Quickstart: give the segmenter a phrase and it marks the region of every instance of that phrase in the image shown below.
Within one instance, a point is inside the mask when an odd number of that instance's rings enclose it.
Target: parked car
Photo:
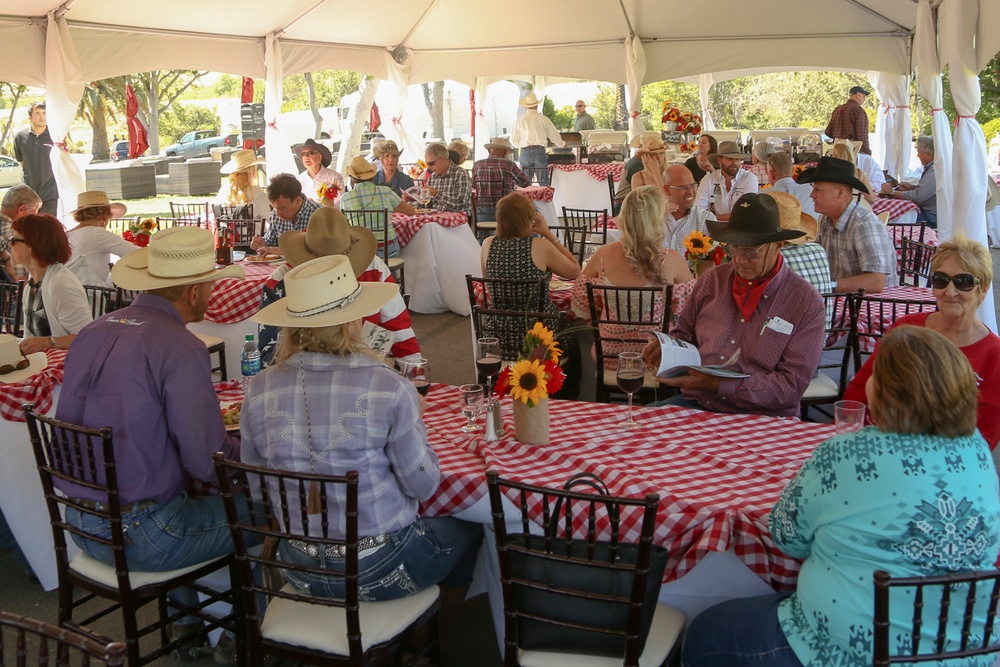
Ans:
[[[129,159],[129,144],[128,140],[121,140],[114,143],[112,147],[111,154],[112,160],[117,161],[125,160]]]
[[[19,163],[11,157],[0,155],[0,187],[10,187],[22,182],[22,169]]]
[[[164,152],[167,157],[177,156],[188,158],[192,158],[210,155],[210,149],[227,145],[234,145],[234,135],[222,136],[215,135],[211,130],[200,130],[187,133],[178,143],[167,146]]]

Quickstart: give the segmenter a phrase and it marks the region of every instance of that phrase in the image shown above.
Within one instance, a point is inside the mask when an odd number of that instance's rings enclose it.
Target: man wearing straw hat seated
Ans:
[[[405,201],[389,187],[375,185],[372,180],[377,172],[375,165],[370,163],[361,156],[356,156],[346,169],[352,183],[352,189],[341,197],[340,207],[355,224],[364,224],[364,217],[352,211],[380,211],[385,210],[391,213],[396,212],[413,216],[416,212],[414,207]],[[399,255],[400,245],[391,222],[387,220],[388,256],[395,257]]]

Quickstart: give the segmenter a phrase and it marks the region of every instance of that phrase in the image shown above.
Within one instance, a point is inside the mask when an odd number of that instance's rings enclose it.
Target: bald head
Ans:
[[[691,171],[685,166],[681,164],[670,164],[665,171],[665,182],[668,202],[678,205],[679,209],[673,216],[678,219],[685,216],[693,204],[696,196],[697,188]]]

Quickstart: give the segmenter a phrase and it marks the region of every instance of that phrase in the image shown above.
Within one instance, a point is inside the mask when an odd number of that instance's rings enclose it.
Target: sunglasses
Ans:
[[[443,158],[438,158],[431,161],[426,162],[427,167],[431,167],[435,165],[435,164]]]
[[[967,292],[972,290],[981,284],[980,279],[972,274],[966,273],[958,274],[951,276],[945,273],[939,271],[933,273],[930,279],[931,284],[934,289],[946,289],[949,283],[953,283],[956,289],[960,291]]]
[[[315,151],[308,150],[304,150],[300,152],[302,157],[316,156],[320,156],[320,153],[319,153]]]

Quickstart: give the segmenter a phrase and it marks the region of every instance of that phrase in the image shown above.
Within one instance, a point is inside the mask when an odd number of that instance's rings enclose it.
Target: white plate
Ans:
[[[278,264],[284,262],[285,260],[283,256],[279,256],[274,259],[269,259],[265,261],[256,258],[256,256],[247,256],[244,261],[248,263],[255,264]]]

